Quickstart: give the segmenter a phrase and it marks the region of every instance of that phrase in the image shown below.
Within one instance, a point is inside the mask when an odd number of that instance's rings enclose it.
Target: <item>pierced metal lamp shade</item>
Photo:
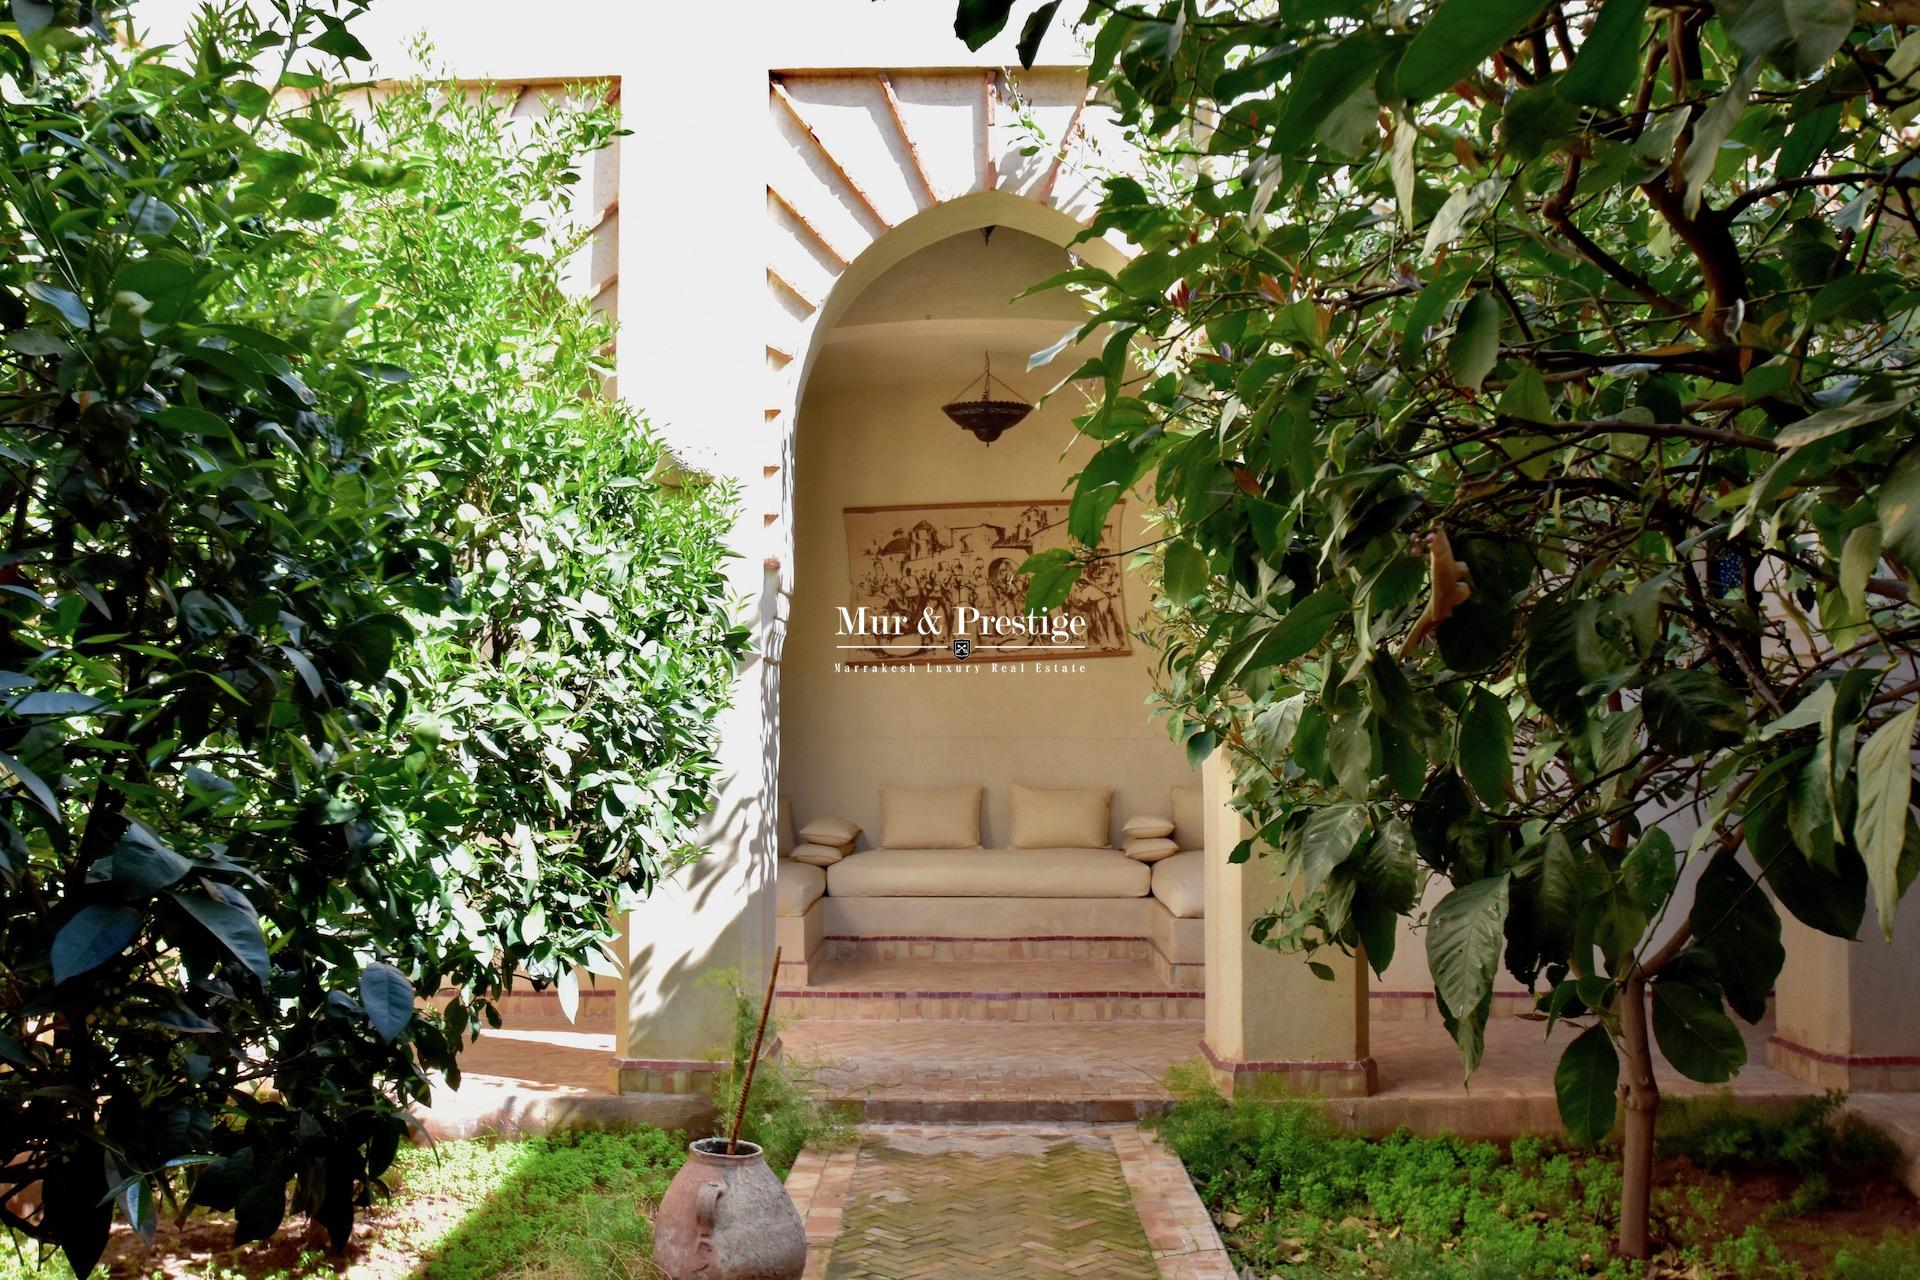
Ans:
[[[1032,406],[1024,402],[983,398],[958,401],[943,406],[943,411],[950,419],[984,443],[990,444],[1010,428],[1016,425],[1030,413]]]
[[[943,411],[949,419],[985,444],[990,444],[1030,414],[1034,406],[1020,398],[1012,388],[992,375],[989,355],[986,360],[984,375],[963,389],[963,394],[977,383],[981,385],[981,393],[978,399],[957,399],[943,406]],[[992,392],[996,383],[1013,398],[995,398]]]

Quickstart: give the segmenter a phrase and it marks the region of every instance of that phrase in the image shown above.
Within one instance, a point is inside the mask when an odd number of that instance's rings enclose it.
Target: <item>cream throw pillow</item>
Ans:
[[[1159,816],[1136,816],[1128,819],[1121,829],[1127,838],[1159,838],[1172,836],[1175,828],[1173,822],[1170,818]]]
[[[1049,789],[1013,785],[1011,795],[1011,847],[1022,849],[1072,848],[1110,848],[1109,831],[1112,793],[1111,789]]]
[[[1164,837],[1135,837],[1127,840],[1124,849],[1128,857],[1144,863],[1152,863],[1180,852],[1179,846],[1173,839]]]
[[[972,848],[980,846],[981,785],[940,788],[881,787],[882,831],[879,846],[888,849],[941,849]]]
[[[843,818],[826,817],[814,819],[800,829],[799,835],[802,842],[832,847],[850,846],[860,833],[861,827]]]
[[[1204,848],[1204,826],[1201,814],[1202,804],[1200,787],[1175,787],[1170,789],[1170,800],[1174,827],[1173,838],[1183,851]]]
[[[842,848],[810,843],[804,843],[795,847],[788,856],[791,860],[819,867],[830,867],[846,856]]]

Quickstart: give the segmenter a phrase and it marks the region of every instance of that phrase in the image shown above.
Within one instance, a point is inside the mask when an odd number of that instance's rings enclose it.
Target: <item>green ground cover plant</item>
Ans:
[[[640,1128],[629,1130],[566,1130],[520,1140],[473,1139],[403,1150],[389,1175],[395,1199],[374,1209],[349,1258],[357,1273],[395,1280],[635,1280],[652,1275],[650,1214],[685,1157],[682,1135]],[[336,1274],[338,1262],[311,1248],[277,1242],[229,1253],[229,1224],[204,1221],[194,1231],[165,1231],[151,1255],[127,1238],[95,1275],[146,1280],[296,1280]],[[73,1280],[63,1258],[37,1265],[24,1256],[0,1252],[0,1280]]]
[[[1239,1266],[1286,1280],[1360,1280],[1364,1277],[1420,1277],[1424,1280],[1564,1280],[1585,1276],[1632,1277],[1648,1273],[1643,1263],[1614,1256],[1610,1247],[1619,1214],[1620,1172],[1612,1157],[1560,1142],[1527,1136],[1507,1144],[1397,1133],[1378,1140],[1344,1135],[1317,1103],[1226,1102],[1195,1078],[1176,1082],[1186,1091],[1157,1130],[1184,1162]],[[1660,1135],[1663,1187],[1653,1202],[1655,1274],[1683,1274],[1698,1280],[1805,1280],[1902,1275],[1920,1253],[1920,1215],[1896,1180],[1899,1153],[1884,1136],[1840,1112],[1841,1099],[1830,1095],[1773,1114],[1714,1098],[1674,1106]],[[1884,1196],[1899,1202],[1900,1211],[1874,1219],[1820,1215]]]

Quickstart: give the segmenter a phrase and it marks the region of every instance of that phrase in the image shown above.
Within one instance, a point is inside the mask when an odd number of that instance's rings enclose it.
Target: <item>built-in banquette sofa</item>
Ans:
[[[778,873],[778,934],[783,953],[782,988],[805,985],[810,968],[828,957],[849,959],[928,954],[986,958],[1146,957],[1170,986],[1203,986],[1203,846],[1199,787],[1172,788],[1167,813],[1128,817],[1114,833],[1111,790],[1012,786],[1008,848],[986,848],[981,843],[982,786],[929,788],[881,787],[881,830],[867,833],[843,818],[814,817],[796,831],[783,805]]]

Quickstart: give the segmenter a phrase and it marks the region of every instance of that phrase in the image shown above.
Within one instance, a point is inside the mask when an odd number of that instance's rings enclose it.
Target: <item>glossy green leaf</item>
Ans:
[[[1761,68],[1759,61],[1751,61],[1744,64],[1726,87],[1695,120],[1681,169],[1684,180],[1684,206],[1689,217],[1697,215],[1705,187],[1719,161],[1721,148],[1736,129],[1745,113],[1749,99],[1758,82]]]
[[[1670,837],[1659,826],[1646,830],[1629,850],[1622,862],[1621,875],[1629,892],[1640,906],[1650,914],[1659,910],[1676,888],[1679,869],[1678,854]]]
[[[1501,118],[1501,133],[1508,152],[1519,159],[1532,159],[1555,149],[1575,131],[1579,123],[1579,106],[1561,95],[1557,80],[1526,87],[1509,96]]]
[[[1499,962],[1509,901],[1509,878],[1503,873],[1457,887],[1431,909],[1427,926],[1427,956],[1437,993],[1450,1010],[1476,1010],[1489,999]]]
[[[382,1040],[392,1044],[411,1022],[414,1012],[414,990],[406,976],[390,965],[375,961],[362,968],[358,984],[361,1003],[373,1028]]]
[[[1162,587],[1169,599],[1176,603],[1183,603],[1199,596],[1205,589],[1209,574],[1204,554],[1190,541],[1177,540],[1167,545],[1162,576]]]
[[[1498,301],[1493,291],[1482,291],[1473,295],[1461,309],[1454,336],[1448,348],[1449,363],[1455,381],[1464,387],[1477,390],[1493,368],[1498,356],[1500,339],[1500,318]]]
[[[1370,82],[1392,48],[1372,32],[1363,31],[1322,46],[1310,54],[1289,85],[1284,98],[1284,108],[1269,140],[1270,150],[1283,155],[1298,152],[1348,99]]]
[[[140,927],[140,914],[129,906],[94,904],[82,908],[60,928],[53,941],[51,955],[54,982],[60,983],[92,970],[124,951],[137,935]]]
[[[1912,753],[1918,707],[1910,706],[1878,727],[1858,753],[1859,809],[1854,828],[1854,839],[1865,865],[1885,937],[1892,938],[1900,889],[1899,870],[1913,796],[1914,772]]]
[[[1616,1114],[1619,1067],[1618,1054],[1605,1028],[1597,1024],[1586,1029],[1569,1044],[1555,1070],[1554,1082],[1560,1117],[1572,1141],[1581,1145],[1595,1145],[1611,1131]]]
[[[1544,7],[1542,0],[1442,0],[1431,16],[1416,32],[1399,63],[1395,83],[1399,96],[1414,102],[1442,91],[1472,73],[1476,67],[1516,34]]]
[[[1029,556],[1019,566],[1017,572],[1030,578],[1025,598],[1026,609],[1036,612],[1043,612],[1063,606],[1074,585],[1082,576],[1083,570],[1067,548],[1053,548]]]
[[[38,281],[28,281],[22,286],[28,295],[46,304],[67,324],[76,329],[88,329],[91,324],[91,316],[84,302],[72,290]]]
[[[1798,178],[1809,172],[1838,132],[1844,105],[1838,102],[1829,102],[1799,116],[1794,121],[1781,148],[1777,164],[1777,174],[1782,179]]]
[[[1335,588],[1321,588],[1291,607],[1282,618],[1267,629],[1249,654],[1243,670],[1258,670],[1291,662],[1311,652],[1325,635],[1337,617],[1350,606],[1343,595]]]
[[[176,883],[190,871],[192,863],[166,846],[152,831],[135,822],[99,867],[121,892],[144,897]]]
[[[1775,439],[1784,448],[1796,448],[1853,428],[1881,420],[1901,410],[1907,404],[1905,400],[1881,401],[1868,400],[1855,402],[1819,411],[1783,429]]]
[[[193,891],[173,891],[170,897],[229,952],[263,982],[270,976],[271,964],[256,915],[227,900],[219,900]]]
[[[1013,7],[1013,0],[959,0],[954,26],[955,34],[972,50],[979,50],[1005,27]]]
[[[362,42],[339,19],[322,15],[323,32],[309,42],[310,47],[343,60],[372,61],[371,55]]]
[[[1850,0],[1727,0],[1721,7],[1729,35],[1749,59],[1774,58],[1787,74],[1797,79],[1808,77],[1821,68],[1838,51],[1854,21],[1854,6]]]
[[[1455,270],[1441,273],[1423,287],[1408,310],[1399,345],[1399,355],[1402,362],[1410,365],[1418,363],[1422,358],[1426,343],[1427,330],[1441,322],[1446,309],[1457,298],[1470,279],[1469,273]]]
[[[1048,0],[1030,14],[1022,29],[1016,51],[1022,67],[1032,68],[1037,58],[1040,44],[1061,4],[1061,0]]]
[[[1876,498],[1878,518],[1884,547],[1909,565],[1920,564],[1920,448],[1911,448],[1902,455],[1882,484]]]
[[[1483,804],[1497,811],[1505,808],[1513,785],[1513,725],[1504,700],[1483,688],[1474,688],[1460,717],[1455,756],[1460,772]]]
[[[1298,889],[1303,896],[1311,894],[1321,887],[1336,868],[1353,856],[1366,829],[1365,811],[1359,806],[1343,804],[1330,806],[1313,811],[1302,828],[1300,836],[1300,857],[1301,877]]]
[[[1558,84],[1558,92],[1566,101],[1605,110],[1618,106],[1636,87],[1641,73],[1641,45],[1651,31],[1644,20],[1647,0],[1604,0],[1573,62]]]
[[[1665,671],[1650,680],[1643,691],[1643,716],[1650,738],[1657,745],[1681,754],[1693,755],[1743,742],[1747,727],[1747,703],[1715,673],[1704,669]]]
[[[1751,1023],[1765,1015],[1769,995],[1785,960],[1779,917],[1766,893],[1760,889],[1733,853],[1723,851],[1714,855],[1697,881],[1690,919],[1696,938],[1715,955],[1722,986],[1729,1005]]]
[[[1686,1078],[1703,1083],[1722,1083],[1732,1078],[1747,1061],[1746,1041],[1715,999],[1691,984],[1669,981],[1653,982],[1652,1018],[1654,1037],[1663,1057]]]

